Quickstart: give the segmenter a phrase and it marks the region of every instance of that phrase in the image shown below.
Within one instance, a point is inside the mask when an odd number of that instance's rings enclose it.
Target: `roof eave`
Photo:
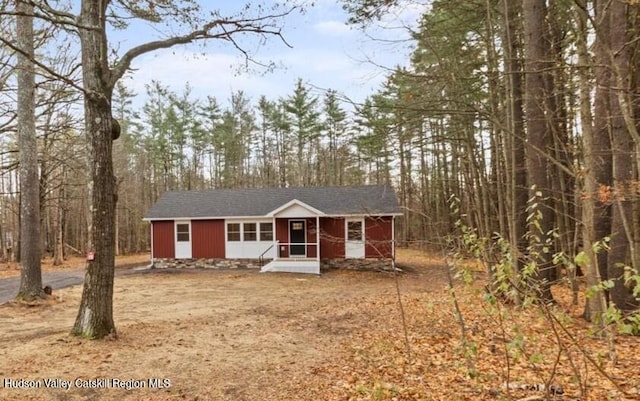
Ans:
[[[164,221],[187,220],[229,220],[233,219],[237,220],[242,219],[252,220],[269,219],[276,217],[271,215],[254,215],[252,216],[208,216],[186,217],[144,217],[141,221]],[[402,216],[404,213],[396,212],[380,212],[372,213],[349,213],[327,214],[323,213],[318,217],[328,217],[335,218],[339,217],[384,216]]]
[[[268,213],[267,213],[266,217],[277,217],[278,214],[295,205],[296,205],[308,210],[308,211],[317,216],[322,217],[326,216],[326,213],[309,205],[308,204],[297,199],[292,199],[292,200],[282,205]]]

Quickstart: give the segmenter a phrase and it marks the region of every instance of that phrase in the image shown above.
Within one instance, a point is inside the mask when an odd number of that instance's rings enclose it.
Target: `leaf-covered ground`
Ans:
[[[381,272],[328,271],[320,277],[283,274],[262,274],[246,271],[207,271],[165,272],[116,278],[115,313],[119,334],[117,339],[90,341],[69,336],[82,288],[77,287],[59,291],[50,299],[38,305],[12,304],[0,306],[0,379],[29,379],[42,383],[45,377],[80,382],[68,390],[51,388],[21,389],[0,388],[0,399],[7,400],[468,400],[542,400],[547,394],[540,385],[553,383],[554,389],[562,388],[563,394],[549,395],[549,399],[576,400],[640,400],[640,355],[638,338],[617,336],[614,340],[618,361],[614,366],[608,359],[609,343],[591,336],[588,325],[579,318],[582,306],[570,306],[571,294],[563,287],[556,288],[558,321],[552,322],[544,310],[490,305],[484,301],[482,273],[471,287],[456,281],[455,292],[465,326],[464,342],[443,262],[415,251],[402,250],[398,260],[406,272],[398,276]],[[103,378],[133,384],[146,383],[145,388],[83,388],[85,381]],[[169,379],[169,388],[150,389],[149,378]],[[403,303],[398,302],[397,287]]]
[[[46,272],[61,271],[65,271],[84,268],[86,262],[84,257],[76,256],[68,256],[62,263],[63,264],[54,267],[52,258],[49,256],[43,258],[41,266],[42,270]],[[127,267],[147,264],[150,262],[150,258],[149,254],[135,254],[131,255],[117,256],[116,263],[118,267]],[[20,264],[15,262],[0,262],[0,279],[11,277],[15,277],[20,275]]]

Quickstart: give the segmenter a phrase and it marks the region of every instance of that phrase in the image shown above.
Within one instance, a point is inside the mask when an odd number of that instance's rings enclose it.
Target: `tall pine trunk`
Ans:
[[[505,158],[507,164],[509,195],[509,210],[510,218],[508,219],[511,247],[516,256],[514,260],[521,262],[526,246],[526,208],[528,196],[527,191],[527,177],[525,151],[524,124],[522,85],[522,67],[520,58],[521,44],[517,28],[519,19],[518,2],[510,0],[503,0],[506,19],[504,29],[505,46],[504,51],[506,80],[505,84],[506,90],[506,98],[507,124],[508,130],[504,148],[506,153]],[[521,268],[521,263],[518,263],[514,270]]]
[[[33,18],[33,6],[26,1],[16,0],[16,30],[18,46],[21,50],[18,54],[17,80],[18,84],[18,130],[20,173],[20,241],[21,281],[17,299],[30,300],[44,296],[42,285],[41,266],[41,252],[40,197],[38,171],[38,157],[35,118],[35,74],[33,69],[34,47]]]
[[[630,310],[634,308],[634,302],[631,288],[625,284],[625,266],[632,266],[632,256],[634,249],[632,189],[634,174],[634,142],[625,121],[624,113],[631,113],[619,99],[626,97],[630,88],[630,66],[631,58],[629,42],[631,43],[627,34],[627,5],[619,1],[612,1],[608,15],[610,19],[610,62],[615,79],[612,80],[613,86],[610,93],[611,117],[610,121],[612,144],[612,165],[614,196],[612,208],[611,233],[611,239],[608,266],[608,274],[614,285],[610,291],[611,301],[619,308],[623,310]]]
[[[601,277],[598,268],[598,260],[592,245],[597,241],[595,228],[598,185],[595,173],[597,166],[594,145],[594,138],[593,117],[591,107],[591,94],[592,90],[590,69],[592,64],[588,49],[588,30],[587,25],[588,17],[587,13],[586,0],[578,0],[575,10],[576,18],[578,22],[578,32],[576,37],[578,56],[578,74],[580,93],[580,117],[583,143],[584,171],[584,183],[582,201],[582,245],[583,251],[586,256],[586,260],[581,266],[584,270],[585,277],[588,288],[593,288],[601,283]],[[594,322],[599,329],[603,329],[605,325],[602,315],[606,310],[606,301],[603,293],[597,292],[586,299],[586,304],[584,316],[587,320]]]
[[[549,54],[545,30],[546,5],[544,1],[536,0],[524,0],[523,5],[525,55],[525,76],[526,80],[525,111],[527,126],[527,144],[526,153],[528,180],[528,185],[531,190],[530,198],[537,198],[534,202],[535,206],[530,212],[539,214],[538,225],[532,223],[537,219],[531,219],[529,226],[529,233],[532,238],[537,238],[531,243],[534,247],[533,261],[538,265],[533,278],[541,299],[547,301],[553,300],[550,288],[555,272],[551,263],[552,250],[544,246],[555,221],[552,205],[553,202],[549,177],[548,147],[552,140],[548,118],[547,98],[548,94],[545,88],[545,76],[548,65],[547,58]]]
[[[611,72],[608,67],[610,46],[609,37],[610,23],[608,15],[608,1],[596,1],[595,16],[596,26],[594,63],[595,71],[594,125],[593,138],[591,151],[593,155],[593,174],[598,192],[592,194],[595,198],[594,222],[594,241],[602,241],[611,234],[611,207],[608,200],[598,194],[606,194],[606,191],[599,191],[612,185],[612,167],[610,122],[609,117],[611,113],[610,106]],[[608,280],[608,259],[606,251],[601,251],[596,256],[597,265],[601,280]],[[585,317],[590,318],[590,311],[585,309]],[[593,245],[585,243],[585,247]],[[608,302],[608,293],[605,294]]]

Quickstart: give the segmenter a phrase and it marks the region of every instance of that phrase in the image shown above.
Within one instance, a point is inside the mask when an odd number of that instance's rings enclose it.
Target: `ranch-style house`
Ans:
[[[402,214],[395,193],[390,186],[367,185],[360,186],[302,187],[246,189],[222,189],[191,191],[166,191],[150,209],[144,218],[151,226],[151,258],[154,265],[169,265],[176,264],[205,267],[228,266],[260,266],[262,271],[277,271],[319,274],[321,265],[346,265],[376,261],[391,264],[395,253],[394,230],[394,218]]]

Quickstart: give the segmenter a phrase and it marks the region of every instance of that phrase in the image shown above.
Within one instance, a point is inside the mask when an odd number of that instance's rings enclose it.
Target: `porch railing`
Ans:
[[[273,247],[278,245],[279,241],[274,241],[270,246],[266,248],[264,252],[261,253],[258,259],[259,259],[260,268],[262,268],[264,265],[264,255],[272,249]]]
[[[308,253],[308,247],[316,247],[316,258],[318,254],[318,245],[315,241],[314,243],[277,243],[276,255],[277,259],[281,257],[281,250],[282,246],[287,246],[287,253],[288,257],[296,257],[296,255],[292,256],[291,253],[291,247],[299,246],[304,248],[304,255],[298,255],[298,257],[305,257]]]

